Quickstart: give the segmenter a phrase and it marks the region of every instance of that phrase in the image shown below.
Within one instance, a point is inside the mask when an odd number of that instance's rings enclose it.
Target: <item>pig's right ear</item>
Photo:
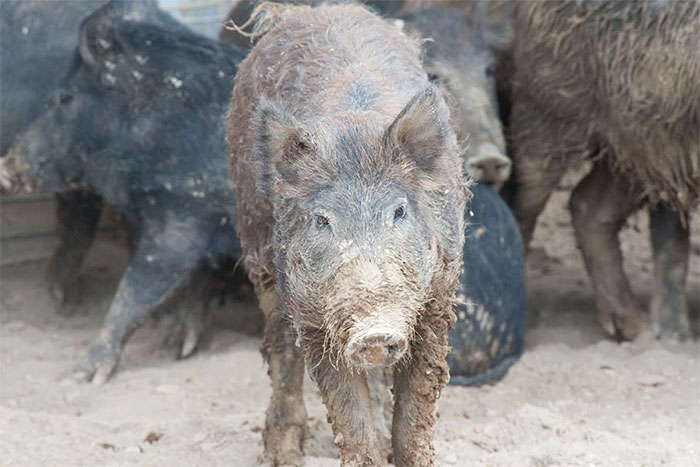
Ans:
[[[270,197],[276,182],[280,180],[289,184],[293,184],[298,181],[299,170],[302,159],[311,152],[312,147],[309,135],[286,113],[273,103],[266,99],[261,99],[258,104],[254,113],[252,121],[254,138],[252,156],[257,168],[258,178],[257,183],[259,191],[266,197]]]
[[[100,66],[100,62],[99,57],[108,51],[112,52],[114,38],[113,29],[114,21],[118,13],[113,2],[109,2],[95,11],[83,20],[80,26],[79,36],[78,51],[82,60],[90,67],[97,68]]]

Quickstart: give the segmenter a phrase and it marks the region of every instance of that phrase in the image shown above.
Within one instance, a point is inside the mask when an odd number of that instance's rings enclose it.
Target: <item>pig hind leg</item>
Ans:
[[[213,275],[208,265],[201,265],[192,275],[190,282],[177,295],[172,304],[173,308],[161,313],[169,315],[171,323],[169,331],[162,345],[162,350],[168,354],[176,353],[176,358],[186,358],[192,355],[203,339],[209,328],[210,316],[210,298],[208,294],[208,287]]]
[[[278,307],[278,299],[273,287],[257,284],[256,291],[260,305],[265,317],[265,326],[261,352],[268,365],[268,371],[272,384],[272,394],[270,404],[266,412],[266,419],[263,437],[265,456],[272,465],[298,466],[302,465],[302,444],[306,431],[307,415],[303,399],[304,358],[296,344],[296,333],[291,324],[290,318],[284,315]]]
[[[142,238],[119,284],[100,332],[90,347],[86,360],[80,365],[76,373],[76,377],[98,384],[104,383],[113,372],[118,362],[123,345],[130,335],[143,321],[149,313],[172,297],[174,293],[188,281],[201,256],[200,251],[201,245],[197,244],[201,239],[195,234],[179,243],[165,240],[167,228],[155,228],[147,226],[144,231],[149,233],[148,238]]]
[[[664,204],[660,204],[650,212],[650,230],[654,264],[654,286],[651,305],[651,317],[653,333],[658,337],[668,337],[682,340],[691,336],[688,314],[688,309],[685,294],[685,283],[688,265],[689,249],[689,229],[682,223],[680,214],[674,211]]]
[[[55,194],[56,231],[57,241],[46,274],[49,292],[58,312],[62,314],[69,314],[80,299],[80,292],[79,273],[83,262],[97,230],[98,222],[101,214],[102,200],[97,194],[82,190]]]
[[[595,302],[601,324],[610,335],[619,335],[626,339],[633,339],[639,333],[642,317],[641,308],[633,295],[622,267],[622,255],[619,247],[618,234],[628,216],[638,208],[640,204],[634,196],[632,188],[625,178],[614,176],[605,162],[596,162],[588,175],[583,178],[572,194],[570,201],[570,207],[576,239],[583,256],[587,270],[593,284]]]

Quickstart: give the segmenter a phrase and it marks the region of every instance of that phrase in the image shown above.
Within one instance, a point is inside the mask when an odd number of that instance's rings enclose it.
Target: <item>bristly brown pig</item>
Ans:
[[[464,237],[463,214],[468,193],[449,113],[439,89],[430,84],[421,64],[419,45],[397,29],[358,5],[307,7],[264,4],[257,10],[256,45],[238,70],[227,123],[227,139],[231,152],[232,175],[237,192],[238,228],[247,266],[267,322],[261,351],[269,365],[273,391],[263,434],[266,458],[274,465],[301,465],[301,443],[306,427],[306,415],[302,395],[304,363],[321,391],[344,466],[385,465],[389,456],[375,420],[376,412],[366,379],[370,371],[393,369],[394,399],[392,430],[393,462],[398,466],[428,466],[434,464],[432,437],[438,398],[449,377],[446,361],[448,331],[454,322],[453,299],[459,275]]]
[[[516,186],[514,208],[526,242],[531,238],[537,217],[566,169],[588,157],[593,160],[593,170],[578,184],[569,203],[576,236],[593,284],[596,306],[602,324],[609,333],[633,339],[640,330],[643,314],[624,275],[617,234],[630,214],[646,204],[650,209],[655,281],[651,307],[652,328],[657,336],[685,337],[690,334],[685,293],[685,282],[689,249],[688,222],[700,194],[700,2],[693,0],[645,0],[626,2],[611,0],[564,0],[556,2],[539,1],[517,2],[515,22],[515,70],[511,124]]]

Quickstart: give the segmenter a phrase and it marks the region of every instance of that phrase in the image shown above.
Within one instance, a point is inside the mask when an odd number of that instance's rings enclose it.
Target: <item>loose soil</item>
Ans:
[[[43,285],[44,260],[3,267],[0,296],[0,464],[18,466],[138,465],[161,466],[255,466],[262,452],[261,430],[271,389],[259,351],[260,320],[253,298],[244,298],[217,309],[215,327],[207,345],[190,359],[177,361],[159,349],[167,330],[166,319],[148,321],[129,341],[117,374],[103,387],[77,383],[65,375],[79,361],[100,326],[127,258],[125,251],[118,243],[101,240],[93,247],[83,272],[84,300],[71,317],[57,316]],[[700,282],[700,226],[694,228],[688,289],[696,340],[682,343],[657,342],[647,329],[635,342],[617,343],[606,336],[596,321],[589,282],[574,242],[566,202],[568,191],[557,191],[540,220],[528,266],[530,316],[526,353],[497,385],[472,388],[448,386],[442,396],[435,439],[438,466],[700,466],[700,352],[697,335]],[[621,235],[627,270],[634,289],[644,301],[649,299],[651,271],[646,213],[638,213]],[[306,393],[310,433],[305,449],[307,466],[337,466],[339,462],[323,407],[313,383],[307,380]]]

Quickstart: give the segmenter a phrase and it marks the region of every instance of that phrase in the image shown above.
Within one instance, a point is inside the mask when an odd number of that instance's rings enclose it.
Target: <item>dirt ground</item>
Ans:
[[[84,302],[71,318],[56,315],[41,281],[45,262],[32,262],[2,268],[0,331],[0,464],[17,466],[138,465],[161,466],[254,466],[262,453],[261,429],[270,392],[267,374],[258,351],[260,337],[227,329],[228,315],[245,311],[245,320],[257,321],[254,303],[246,300],[216,311],[220,318],[207,347],[190,359],[177,361],[159,351],[166,330],[163,321],[146,323],[130,340],[116,376],[103,387],[79,384],[64,375],[80,359],[100,325],[126,259],[121,246],[103,240],[94,247],[84,270]],[[590,287],[574,243],[565,203],[568,193],[561,190],[554,197],[540,223],[528,270],[530,311],[526,354],[497,385],[476,388],[448,387],[441,398],[435,442],[438,466],[700,466],[700,350],[697,340],[680,344],[656,342],[647,330],[636,342],[619,344],[605,337],[594,316]],[[306,443],[306,466],[334,466],[339,464],[324,409],[312,382],[307,381],[306,402],[310,417],[310,436]],[[651,273],[645,214],[637,214],[622,235],[627,267],[634,289],[647,300]],[[700,229],[695,226],[688,290],[696,332],[700,290]]]

